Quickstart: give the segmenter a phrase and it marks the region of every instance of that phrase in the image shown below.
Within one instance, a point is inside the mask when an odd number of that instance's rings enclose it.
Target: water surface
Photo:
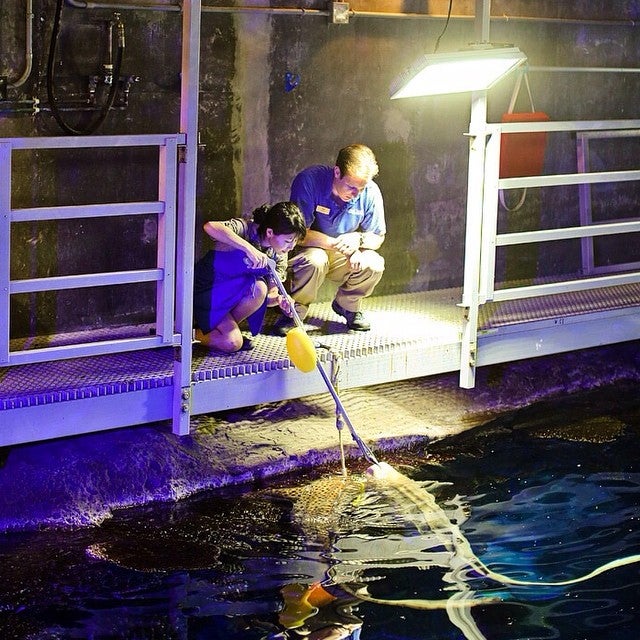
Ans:
[[[353,493],[333,494],[321,480],[337,479],[336,469],[322,469],[269,485],[199,495],[179,503],[124,510],[99,527],[70,531],[55,530],[29,534],[5,534],[0,545],[0,637],[10,639],[92,638],[265,640],[278,638],[445,639],[637,639],[640,622],[637,601],[640,579],[640,564],[621,567],[580,584],[565,587],[509,586],[452,566],[451,555],[421,521],[419,511],[355,483],[366,464],[352,465]],[[497,572],[528,581],[560,581],[586,574],[599,565],[640,551],[640,472],[638,458],[640,407],[634,385],[618,386],[536,405],[450,439],[385,458],[433,494],[451,522],[459,526],[479,558]],[[417,609],[362,600],[358,593],[387,601],[412,600],[443,608]],[[300,500],[279,490],[283,486],[313,487]]]

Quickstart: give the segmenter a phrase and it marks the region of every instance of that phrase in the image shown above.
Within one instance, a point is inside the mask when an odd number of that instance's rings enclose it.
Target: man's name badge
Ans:
[[[327,207],[321,205],[317,205],[315,211],[318,213],[326,215],[330,213],[330,209]]]

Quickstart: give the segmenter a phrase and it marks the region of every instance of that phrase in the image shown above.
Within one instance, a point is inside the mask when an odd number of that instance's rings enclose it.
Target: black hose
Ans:
[[[118,20],[118,44],[110,89],[105,103],[102,107],[97,117],[84,128],[76,128],[65,122],[58,105],[58,100],[55,94],[54,79],[54,68],[64,0],[57,0],[56,8],[50,44],[47,68],[47,93],[52,115],[62,130],[69,135],[88,135],[93,133],[102,125],[114,103],[118,88],[118,84],[124,51],[124,32],[122,24]]]

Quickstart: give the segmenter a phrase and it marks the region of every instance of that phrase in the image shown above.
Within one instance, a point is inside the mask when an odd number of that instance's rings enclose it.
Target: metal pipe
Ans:
[[[67,5],[74,8],[83,9],[94,9],[131,10],[173,11],[177,12],[181,12],[181,1],[178,0],[164,4],[156,2],[149,3],[141,2],[123,4],[111,2],[93,2],[89,0],[65,0]]]
[[[109,2],[95,2],[91,0],[65,0],[68,5],[77,8],[85,9],[144,10],[167,11],[181,11],[181,0],[170,0],[166,3],[138,1],[126,4]],[[331,16],[331,11],[324,10],[300,8],[241,6],[223,6],[217,7],[204,5],[200,8],[202,13],[242,13],[251,12],[278,15],[292,15]],[[573,19],[527,16],[515,16],[504,15],[490,17],[490,22],[506,22],[515,21],[607,26],[638,26],[638,22],[630,19],[614,20]],[[352,18],[379,18],[444,20],[448,16],[444,14],[429,14],[350,10],[348,15]],[[451,15],[450,20],[463,20],[474,21],[474,15]]]
[[[33,61],[33,0],[27,0],[26,11],[25,38],[25,68],[21,76],[16,80],[7,84],[7,88],[14,89],[23,85],[31,74]]]
[[[490,43],[490,24],[491,0],[476,0],[475,7],[475,12],[474,29],[476,38],[476,42],[483,43]]]
[[[79,112],[92,113],[96,113],[102,111],[102,107],[89,105],[85,102],[69,103],[57,105],[57,111],[62,112],[81,113]],[[49,104],[45,103],[39,107],[39,111],[52,113],[53,109]],[[108,109],[111,111],[121,111],[126,109],[126,105],[115,104]]]
[[[26,113],[35,114],[40,111],[39,103],[37,99],[30,99],[32,100],[9,101],[0,101],[0,113],[9,115],[14,114],[22,114]]]
[[[640,73],[640,68],[601,67],[560,67],[538,66],[528,66],[526,71],[535,72],[565,72],[569,73],[580,72],[588,72],[592,73],[596,72],[617,73]]]

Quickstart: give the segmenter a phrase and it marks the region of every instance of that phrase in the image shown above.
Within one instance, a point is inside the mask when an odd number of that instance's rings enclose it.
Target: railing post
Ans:
[[[164,344],[169,344],[173,343],[175,290],[176,223],[177,175],[178,160],[177,140],[175,136],[167,137],[165,145],[159,148],[159,182],[158,189],[159,199],[165,203],[164,213],[158,214],[158,229],[157,266],[164,269],[164,276],[158,287],[156,298],[156,326],[157,334],[161,336]]]
[[[472,388],[475,383],[478,314],[482,232],[482,213],[484,194],[485,155],[486,143],[487,91],[472,93],[472,106],[471,111],[468,180],[464,274],[462,305],[465,309],[462,334],[460,372],[460,386],[464,388]]]
[[[587,183],[579,184],[579,204],[580,226],[592,225],[591,185]],[[578,132],[576,136],[577,170],[580,173],[586,173],[590,171],[589,153],[589,139],[585,135]],[[592,274],[594,269],[594,248],[593,237],[581,238],[581,257],[582,275]]]
[[[11,235],[10,231],[11,223],[11,171],[12,149],[11,144],[6,142],[0,142],[0,364],[5,364],[9,362],[10,284],[10,243]]]
[[[484,170],[484,187],[482,211],[482,229],[481,234],[479,286],[478,303],[484,304],[493,298],[495,283],[496,241],[498,218],[498,210],[499,190],[498,186],[499,176],[500,143],[501,137],[499,127],[487,128]]]
[[[183,161],[179,164],[178,225],[176,268],[176,322],[181,344],[176,349],[176,356],[174,361],[173,408],[172,426],[174,434],[183,435],[189,434],[191,405],[191,383],[193,292],[193,275],[195,252],[196,190],[198,138],[199,56],[201,10],[201,0],[183,0],[181,103],[180,130],[187,135]]]

